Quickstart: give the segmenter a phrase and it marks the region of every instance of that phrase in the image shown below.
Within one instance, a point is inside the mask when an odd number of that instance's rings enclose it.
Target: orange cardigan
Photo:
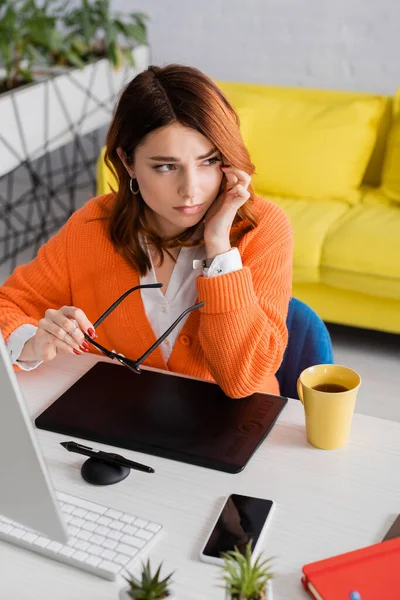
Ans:
[[[258,391],[280,393],[275,374],[280,365],[287,342],[286,319],[291,290],[293,236],[289,220],[280,208],[269,201],[256,198],[254,207],[259,219],[259,225],[243,237],[238,245],[243,263],[243,269],[228,274],[208,278],[201,275],[197,278],[198,301],[205,301],[205,307],[190,313],[174,346],[167,365],[158,347],[143,364],[217,382],[228,396],[243,397]],[[36,325],[47,309],[71,305],[81,308],[93,323],[125,290],[139,284],[139,273],[116,251],[107,234],[106,220],[95,220],[105,216],[104,207],[113,201],[114,195],[108,194],[93,199],[74,213],[58,233],[41,247],[36,258],[28,264],[17,267],[0,289],[0,328],[5,338],[20,325],[28,323]],[[98,328],[99,342],[109,349],[114,349],[128,357],[138,358],[156,339],[148,320],[139,290],[130,295]]]

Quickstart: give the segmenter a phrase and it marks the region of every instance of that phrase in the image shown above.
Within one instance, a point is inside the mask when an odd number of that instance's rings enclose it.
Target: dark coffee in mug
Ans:
[[[345,392],[349,390],[349,388],[340,384],[332,383],[323,383],[312,387],[313,390],[329,393],[338,393]]]

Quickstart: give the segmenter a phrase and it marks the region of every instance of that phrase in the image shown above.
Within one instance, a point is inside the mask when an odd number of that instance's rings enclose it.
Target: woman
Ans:
[[[17,269],[0,289],[0,326],[13,363],[23,369],[29,369],[60,354],[98,351],[88,340],[132,358],[140,357],[169,326],[183,310],[196,302],[205,302],[201,309],[192,311],[145,361],[147,365],[217,382],[230,397],[243,397],[258,391],[279,393],[278,383],[274,375],[280,365],[287,342],[286,318],[291,289],[292,230],[285,214],[274,204],[254,197],[249,177],[255,171],[240,135],[238,117],[222,93],[209,78],[196,69],[178,65],[150,67],[131,81],[123,91],[107,136],[106,161],[119,180],[117,192],[93,199],[73,214],[61,230],[42,247],[32,262]],[[145,288],[131,294],[94,330],[94,322],[119,297],[135,285],[163,283],[162,289]]]

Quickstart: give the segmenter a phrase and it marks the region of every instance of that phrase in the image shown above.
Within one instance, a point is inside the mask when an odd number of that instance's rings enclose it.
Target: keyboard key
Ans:
[[[76,544],[79,540],[75,537],[70,537],[68,541],[68,546],[73,547],[75,547]]]
[[[99,514],[104,514],[108,510],[107,507],[91,502],[85,500],[81,498],[73,496],[74,505]],[[62,501],[71,502],[72,497],[62,492],[57,492],[57,498]]]
[[[135,521],[135,517],[131,515],[127,514],[123,514],[119,519],[125,523],[130,524],[134,522]]]
[[[161,529],[161,525],[154,523],[148,523],[145,529],[153,532],[156,533]]]
[[[97,522],[99,525],[108,526],[110,522],[111,524],[112,519],[109,517],[104,516],[100,516],[101,517],[98,517]]]
[[[73,505],[67,504],[63,504],[61,509],[62,513],[69,514],[73,512],[75,508]]]
[[[31,532],[27,532],[21,539],[24,541],[28,543],[33,543],[34,541],[38,536],[37,534]],[[61,547],[61,544],[60,545]]]
[[[123,513],[109,508],[105,514],[106,517],[109,517],[113,519],[119,519],[123,514]]]
[[[116,530],[120,531],[119,530],[123,529],[124,525],[124,523],[120,521],[116,520],[112,521],[111,521],[109,525],[110,529]]]
[[[96,555],[94,556],[98,556],[103,552],[104,548],[95,544],[92,544],[88,549],[89,554]]]
[[[110,539],[106,539],[102,544],[104,548],[108,548],[109,549],[114,550],[118,544],[118,542],[114,540]]]
[[[80,530],[78,527],[72,526],[70,525],[68,528],[68,534],[71,536],[76,536],[77,534]]]
[[[96,524],[93,522],[85,522],[82,526],[82,530],[84,530],[90,532],[94,532],[94,531],[96,528]]]
[[[91,544],[88,542],[83,540],[79,540],[75,545],[75,549],[80,550],[86,551],[90,546]]]
[[[111,529],[107,527],[101,526],[97,526],[95,532],[96,534],[101,535],[107,536],[110,533]]]
[[[99,515],[93,512],[87,512],[85,516],[85,520],[89,521],[96,522],[99,517]]]
[[[26,531],[18,527],[13,527],[8,533],[13,537],[18,539],[23,537],[24,534],[25,536]]]
[[[78,550],[72,556],[72,558],[78,561],[84,561],[89,555],[85,552]]]
[[[0,523],[0,532],[7,533],[9,533],[13,528],[14,527],[10,524],[4,523]]]
[[[123,534],[123,533],[120,532],[115,530],[113,530],[108,534],[108,538],[118,541],[120,540]]]
[[[136,536],[140,538],[145,540],[149,540],[153,537],[153,533],[146,530],[141,529],[137,531]]]
[[[134,522],[134,525],[140,528],[141,528],[145,527],[148,523],[148,521],[146,521],[140,518],[136,518]]]
[[[75,517],[70,521],[70,525],[77,526],[75,527],[81,528],[84,523],[84,520],[81,518]]]
[[[112,560],[116,555],[117,554],[116,552],[109,549],[104,549],[100,556],[104,559],[108,560]]]
[[[93,566],[97,566],[103,560],[97,556],[89,555],[85,559],[85,563],[86,563]]]
[[[127,544],[135,547],[140,549],[141,548],[146,544],[145,540],[140,539],[134,536],[123,535],[121,539],[122,544]]]
[[[115,562],[124,566],[130,562],[131,558],[131,557],[124,554],[118,554],[114,557],[113,562]]]
[[[74,516],[79,517],[84,517],[86,515],[87,511],[81,508],[75,508],[72,513]]]
[[[138,528],[134,526],[129,525],[125,525],[125,526],[123,529],[123,533],[129,535],[134,535],[138,530]]]
[[[58,542],[52,541],[47,547],[48,550],[56,553],[63,548],[63,546],[62,544]]]
[[[74,518],[72,514],[66,514],[62,516],[63,520],[66,524],[70,523],[73,518]]]
[[[98,565],[98,567],[107,571],[111,574],[115,575],[119,573],[121,569],[121,565],[110,561],[104,560]]]
[[[68,546],[64,546],[59,550],[58,554],[62,555],[63,556],[68,557],[72,556],[73,553],[74,555],[75,549],[73,548]]]
[[[88,531],[86,531],[82,529],[81,531],[80,529],[76,535],[77,538],[88,541],[87,540],[91,538],[92,533]]]
[[[134,552],[135,548],[126,544],[122,544],[122,543],[116,547],[116,551],[119,553],[124,554],[131,556],[133,556],[137,553],[136,552]]]
[[[41,537],[37,537],[33,542],[33,544],[39,547],[44,548],[50,544],[51,540],[47,538],[40,536]]]
[[[99,534],[95,534],[91,536],[90,540],[92,543],[101,545],[104,541],[106,538],[103,536],[97,535]]]

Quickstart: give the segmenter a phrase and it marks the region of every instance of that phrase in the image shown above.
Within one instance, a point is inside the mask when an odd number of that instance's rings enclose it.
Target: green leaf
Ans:
[[[28,43],[27,45],[26,43],[26,48],[27,52],[29,55],[33,64],[38,65],[48,65],[49,63],[49,56],[46,52],[42,52],[33,45]]]
[[[160,576],[162,564],[160,564],[155,574],[152,576],[149,559],[146,564],[142,564],[141,580],[139,580],[135,577],[131,575],[127,578],[125,578],[130,587],[128,594],[137,600],[159,600],[168,594],[168,583],[172,575],[172,574],[161,580]]]
[[[19,68],[18,70],[18,74],[27,82],[32,82],[33,80],[33,76],[31,72],[25,69]]]
[[[85,65],[85,63],[78,54],[72,51],[65,51],[65,56],[72,65],[78,68],[83,68]]]
[[[131,49],[127,48],[126,48],[122,50],[122,53],[129,66],[134,67],[136,63],[135,62],[134,56]]]

